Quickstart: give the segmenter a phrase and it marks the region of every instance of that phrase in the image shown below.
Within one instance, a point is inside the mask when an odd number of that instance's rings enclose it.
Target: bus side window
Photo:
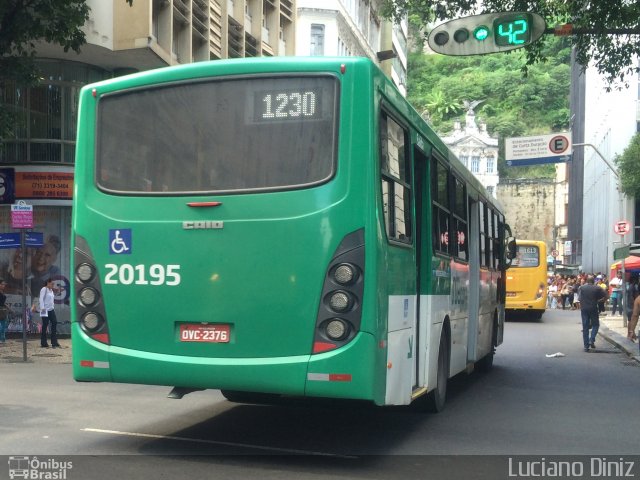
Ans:
[[[480,201],[479,204],[479,210],[480,214],[479,219],[479,231],[480,237],[479,241],[480,257],[480,263],[482,267],[487,267],[486,254],[486,234],[487,230],[486,213],[486,206],[484,202]]]
[[[454,201],[453,208],[453,226],[454,228],[453,249],[455,256],[462,260],[468,260],[468,239],[467,206],[467,197],[465,184],[455,176],[453,178],[453,197]]]
[[[452,241],[449,237],[451,232],[450,225],[450,215],[449,184],[448,169],[434,157],[432,163],[432,171],[431,176],[432,182],[431,187],[432,209],[432,230],[434,251],[446,254],[450,254]]]
[[[410,156],[407,152],[409,144],[407,131],[384,112],[382,112],[380,122],[380,156],[381,184],[383,204],[383,212],[388,239],[406,243],[412,243],[411,199]]]

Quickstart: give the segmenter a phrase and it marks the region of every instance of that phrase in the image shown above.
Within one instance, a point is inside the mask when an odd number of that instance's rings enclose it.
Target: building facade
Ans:
[[[406,21],[396,24],[381,18],[378,12],[380,5],[380,0],[297,0],[296,39],[296,56],[365,56],[376,62],[394,82],[403,95],[406,95],[407,51],[407,37],[408,31]]]
[[[455,122],[453,131],[450,135],[443,137],[444,141],[458,157],[460,160],[481,183],[495,199],[497,195],[497,186],[499,182],[499,178],[497,162],[498,158],[498,139],[490,136],[484,123],[477,125],[475,114],[472,107],[467,109],[464,128],[459,122]]]
[[[59,289],[56,299],[60,331],[69,332],[70,238],[78,94],[83,85],[129,73],[182,63],[238,57],[294,55],[296,2],[292,0],[134,0],[132,7],[123,0],[86,0],[92,12],[84,28],[87,42],[78,54],[47,43],[36,44],[36,57],[43,76],[40,85],[30,88],[6,83],[0,86],[0,101],[17,115],[18,120],[12,136],[0,141],[0,237],[13,232],[10,205],[22,201],[33,206],[34,232],[42,233],[43,242],[27,246],[24,252],[19,248],[0,248],[0,277],[8,281],[9,331],[22,331],[21,314],[37,295],[46,278],[51,277]],[[37,331],[39,320],[36,316],[27,323],[31,331]],[[21,304],[23,290],[28,305]]]
[[[636,201],[621,194],[618,188],[618,175],[615,164],[615,157],[623,153],[635,133],[639,131],[638,98],[640,87],[637,73],[631,73],[627,78],[628,87],[621,85],[608,91],[606,82],[593,66],[583,71],[576,65],[572,79],[572,115],[573,159],[570,166],[569,183],[568,228],[564,254],[571,264],[581,265],[584,271],[597,272],[608,272],[613,260],[613,251],[624,243],[639,242]],[[624,237],[614,233],[614,224],[622,219],[632,222],[633,231]]]

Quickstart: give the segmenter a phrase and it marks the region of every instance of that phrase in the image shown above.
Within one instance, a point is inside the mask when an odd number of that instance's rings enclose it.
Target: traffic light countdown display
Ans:
[[[526,12],[500,12],[477,15],[451,20],[436,27],[431,31],[428,41],[429,45],[435,52],[447,55],[476,55],[506,51],[522,47],[538,40],[547,27],[543,18],[538,14]]]

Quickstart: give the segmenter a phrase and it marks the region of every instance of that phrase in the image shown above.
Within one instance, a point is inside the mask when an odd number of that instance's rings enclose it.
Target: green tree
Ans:
[[[445,106],[461,105],[466,101],[483,100],[481,104],[474,109],[477,119],[486,123],[491,135],[500,139],[498,167],[501,177],[552,177],[554,173],[553,165],[511,168],[506,166],[504,159],[504,138],[533,135],[567,130],[569,126],[570,49],[566,39],[553,39],[545,48],[546,64],[531,65],[528,77],[522,76],[517,67],[523,60],[523,52],[515,51],[510,54],[461,57],[423,54],[415,51],[409,55],[408,78],[408,98],[418,112],[429,112],[428,119],[434,129],[441,135],[446,135],[451,131],[456,120],[464,124],[464,110]]]
[[[640,198],[640,168],[638,168],[640,164],[640,134],[637,133],[631,140],[631,142],[621,155],[616,156],[615,161],[618,167],[618,172],[620,180],[620,184],[622,192],[631,197]]]
[[[618,80],[623,81],[626,75],[637,68],[634,60],[640,53],[640,1],[630,1],[593,0],[588,2],[580,0],[383,0],[381,13],[388,18],[400,19],[408,14],[413,25],[421,24],[425,32],[428,25],[437,20],[447,20],[476,13],[511,11],[526,11],[539,13],[545,20],[549,28],[566,23],[571,23],[576,31],[582,30],[592,32],[587,34],[577,34],[569,37],[572,45],[575,49],[577,62],[585,67],[591,62],[612,86]],[[550,36],[544,34],[541,40],[525,47],[525,57],[521,65],[526,73],[529,66],[547,60],[544,50]],[[613,29],[636,33],[615,35],[606,34]]]
[[[423,117],[433,119],[441,119],[452,116],[453,114],[457,113],[461,110],[462,106],[459,102],[446,95],[441,89],[436,89],[429,93],[425,98],[425,108],[422,115]],[[423,114],[426,112],[427,115]]]
[[[23,86],[31,86],[36,84],[40,76],[35,60],[37,42],[42,41],[62,46],[65,52],[70,49],[79,52],[81,46],[86,42],[84,33],[81,28],[89,18],[89,8],[86,4],[86,0],[0,0],[0,139],[6,137],[12,131],[15,119],[14,113],[6,103],[5,92],[9,84],[17,84]]]

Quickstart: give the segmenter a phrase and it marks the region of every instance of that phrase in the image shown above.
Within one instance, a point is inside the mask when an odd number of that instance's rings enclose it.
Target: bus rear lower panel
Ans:
[[[367,400],[374,401],[374,356],[375,342],[372,335],[361,333],[344,348],[322,354],[272,358],[220,358],[192,357],[144,352],[101,344],[86,337],[75,323],[74,334],[83,337],[84,342],[77,342],[73,354],[74,378],[78,381],[147,384],[206,389],[220,389],[289,395]]]

